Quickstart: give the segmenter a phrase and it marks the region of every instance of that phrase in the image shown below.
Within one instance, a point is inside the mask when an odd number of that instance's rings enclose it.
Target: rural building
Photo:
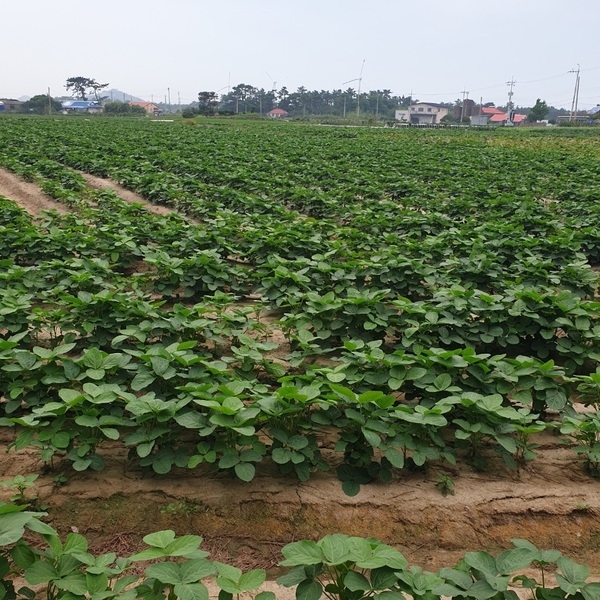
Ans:
[[[19,112],[21,108],[22,102],[16,99],[0,98],[0,111],[9,112]]]
[[[476,107],[475,112],[470,118],[471,125],[479,126],[492,125],[504,125],[507,123],[508,117],[507,113],[495,107]],[[526,119],[526,115],[513,113],[512,123],[515,125],[521,125]]]
[[[400,109],[396,110],[395,115],[396,120],[401,122],[419,125],[432,124],[439,124],[444,117],[448,115],[448,108],[439,104],[429,103],[418,103],[410,106],[406,109]]]
[[[138,101],[132,101],[127,103],[131,106],[136,106],[140,107],[144,109],[148,115],[153,116],[160,116],[163,112],[161,108],[156,104],[152,102]]]
[[[284,118],[289,116],[289,113],[283,109],[279,108],[275,108],[270,111],[266,113],[269,118]]]
[[[68,113],[90,113],[88,114],[99,113],[103,110],[101,103],[97,101],[71,100],[66,101],[62,102],[62,106],[63,112]]]

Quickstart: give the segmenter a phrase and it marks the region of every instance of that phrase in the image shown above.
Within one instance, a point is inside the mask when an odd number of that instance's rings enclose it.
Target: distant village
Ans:
[[[167,115],[180,115],[184,117],[249,115],[271,119],[285,120],[290,119],[359,121],[364,124],[382,124],[399,127],[408,126],[428,127],[461,126],[490,127],[495,126],[540,126],[560,124],[595,125],[600,124],[600,105],[588,110],[576,111],[550,107],[540,100],[532,108],[512,107],[510,102],[504,106],[496,106],[492,103],[478,103],[468,98],[445,103],[422,102],[409,96],[393,96],[388,89],[360,93],[354,89],[327,91],[310,91],[304,88],[290,93],[286,88],[266,90],[239,83],[220,97],[214,92],[199,92],[197,101],[185,104],[166,102],[147,101],[114,89],[105,91],[101,97],[90,99],[84,93],[77,97],[51,97],[47,95],[39,95],[32,98],[0,98],[0,114],[93,114],[160,117]]]

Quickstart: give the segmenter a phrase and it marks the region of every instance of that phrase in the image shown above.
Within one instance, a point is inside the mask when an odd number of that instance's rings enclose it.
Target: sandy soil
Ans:
[[[18,204],[33,216],[37,216],[42,210],[55,210],[60,213],[65,214],[70,210],[62,204],[53,200],[43,193],[36,184],[27,182],[7,170],[0,168],[0,195],[12,200]]]

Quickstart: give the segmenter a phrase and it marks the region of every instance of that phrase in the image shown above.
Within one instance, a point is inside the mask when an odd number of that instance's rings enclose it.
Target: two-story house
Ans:
[[[410,105],[407,109],[399,109],[395,111],[395,117],[398,122],[418,125],[433,124],[439,124],[444,117],[449,114],[448,108],[442,105],[433,103],[425,103],[422,102]]]

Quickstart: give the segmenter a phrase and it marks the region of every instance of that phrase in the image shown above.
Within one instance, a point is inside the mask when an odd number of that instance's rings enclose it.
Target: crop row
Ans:
[[[235,566],[207,559],[210,554],[201,548],[202,538],[197,535],[176,536],[172,530],[162,530],[143,537],[145,548],[130,556],[118,556],[114,551],[96,556],[89,548],[88,540],[80,533],[69,533],[63,541],[57,531],[40,519],[45,513],[26,511],[25,507],[0,502],[0,595],[8,600],[36,597],[36,591],[25,586],[17,588],[18,583],[41,587],[47,600],[83,600],[87,598],[133,600],[137,598],[177,600],[209,600],[209,591],[206,584],[211,579],[219,589],[219,600],[229,600],[248,594],[256,600],[276,600],[273,592],[261,591],[267,575],[264,569],[254,569],[244,572]],[[494,556],[484,551],[467,553],[457,565],[431,573],[409,563],[399,551],[373,538],[366,539],[334,533],[316,541],[302,540],[283,546],[281,566],[287,571],[276,580],[280,585],[294,588],[297,600],[318,600],[324,596],[332,600],[359,600],[377,597],[402,600],[408,596],[417,600],[439,600],[443,597],[470,600],[517,600],[517,590],[527,591],[537,598],[599,600],[600,584],[589,581],[590,569],[573,561],[556,550],[541,550],[527,540],[514,539],[512,548]],[[140,564],[144,565],[143,578],[133,570]],[[535,570],[535,576],[521,574],[527,569]],[[556,586],[549,583],[550,575],[554,576]]]

